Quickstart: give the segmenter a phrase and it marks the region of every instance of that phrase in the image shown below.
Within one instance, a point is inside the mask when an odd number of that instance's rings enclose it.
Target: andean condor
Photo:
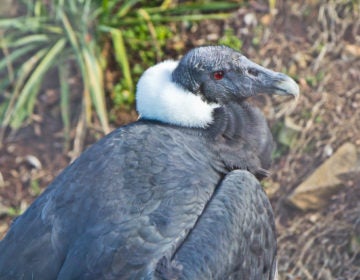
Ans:
[[[273,213],[269,202],[257,179],[267,175],[270,166],[273,140],[265,118],[259,110],[246,102],[247,98],[261,93],[297,96],[299,92],[297,84],[287,76],[264,68],[252,62],[235,50],[224,46],[207,46],[193,49],[179,61],[166,61],[152,67],[145,72],[138,83],[136,98],[140,120],[117,129],[86,150],[79,158],[66,168],[23,214],[14,221],[8,233],[0,243],[0,279],[173,279],[245,279],[249,280],[276,279],[276,239]]]

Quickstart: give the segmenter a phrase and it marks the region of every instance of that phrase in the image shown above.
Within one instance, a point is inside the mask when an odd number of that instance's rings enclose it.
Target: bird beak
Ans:
[[[240,59],[240,64],[242,69],[250,82],[251,86],[255,93],[263,93],[283,95],[289,95],[296,98],[299,94],[299,87],[295,81],[291,78],[285,74],[272,71],[257,64],[242,56]]]
[[[278,73],[274,72],[279,76],[276,78],[278,81],[274,83],[274,94],[283,95],[290,95],[296,98],[299,94],[299,87],[298,85],[293,79],[286,75],[281,73]]]

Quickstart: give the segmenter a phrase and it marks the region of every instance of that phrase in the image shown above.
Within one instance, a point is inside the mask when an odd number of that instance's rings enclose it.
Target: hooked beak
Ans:
[[[274,94],[283,95],[291,95],[296,98],[299,94],[299,87],[298,85],[293,79],[286,75],[281,73],[278,73],[274,72],[279,76],[275,78],[279,81],[276,81],[273,86],[274,90]]]
[[[291,78],[285,74],[273,71],[263,67],[251,61],[243,56],[241,59],[241,64],[244,69],[246,74],[251,82],[251,86],[255,89],[256,93],[263,93],[283,95],[289,95],[296,98],[299,94],[299,87],[295,81]]]

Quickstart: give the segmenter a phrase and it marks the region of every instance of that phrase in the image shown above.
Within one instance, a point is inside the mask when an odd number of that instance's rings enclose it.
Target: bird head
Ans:
[[[263,93],[298,96],[299,92],[299,88],[293,79],[284,74],[272,71],[261,66],[253,62],[240,53],[226,46],[209,46],[196,48],[187,53],[181,60],[172,75],[173,80],[183,88],[195,94],[203,95],[204,100],[210,103],[225,104],[229,102],[240,102],[244,99],[260,93]]]
[[[191,49],[179,62],[167,61],[154,66],[146,71],[139,81],[137,89],[137,109],[142,117],[189,127],[206,127],[211,123],[214,109],[232,102],[241,102],[247,98],[261,93],[270,94],[288,95],[296,97],[299,93],[299,87],[293,79],[284,74],[267,69],[253,62],[238,52],[226,46],[207,46]]]

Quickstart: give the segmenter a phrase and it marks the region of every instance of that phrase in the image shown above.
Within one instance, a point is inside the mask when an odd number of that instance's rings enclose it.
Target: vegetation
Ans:
[[[0,143],[6,127],[19,128],[33,112],[42,83],[50,69],[55,69],[60,83],[60,105],[65,134],[68,140],[71,120],[70,109],[69,68],[75,63],[81,74],[83,85],[82,111],[78,122],[83,122],[82,127],[91,124],[94,109],[104,131],[108,131],[108,119],[104,81],[104,72],[110,67],[108,53],[104,49],[110,45],[112,55],[119,67],[118,80],[108,89],[110,101],[114,106],[132,105],[134,101],[134,80],[150,65],[163,56],[162,51],[167,39],[173,35],[168,23],[179,21],[193,21],[207,19],[223,19],[229,15],[223,12],[235,8],[239,4],[227,2],[203,1],[197,3],[185,2],[178,4],[168,0],[158,1],[126,0],[128,1],[112,0],[93,1],[89,0],[76,0],[72,1],[58,0],[51,2],[39,0],[28,1],[18,0],[25,13],[17,17],[0,19],[0,46],[3,54],[0,58],[0,73],[4,78],[0,79],[0,92],[4,92],[0,108]],[[141,60],[130,67],[129,56],[137,57]]]

